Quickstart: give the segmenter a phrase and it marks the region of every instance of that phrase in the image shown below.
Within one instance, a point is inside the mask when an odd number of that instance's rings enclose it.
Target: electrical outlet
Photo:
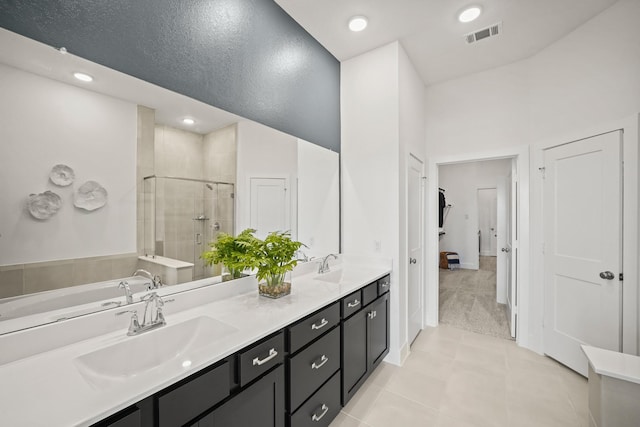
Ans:
[[[377,240],[374,240],[374,251],[377,252],[381,252],[381,241]]]

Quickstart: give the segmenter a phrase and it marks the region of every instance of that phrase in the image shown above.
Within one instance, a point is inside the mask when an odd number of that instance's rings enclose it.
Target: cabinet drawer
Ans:
[[[194,378],[189,378],[185,383],[158,397],[159,427],[170,427],[181,426],[204,412],[228,396],[230,392],[229,376],[229,363],[224,363]]]
[[[342,318],[345,319],[353,314],[362,308],[362,300],[361,289],[355,292],[342,299],[341,306],[342,304]]]
[[[293,411],[340,368],[340,328],[334,328],[332,331],[320,338],[310,346],[290,359],[288,367],[290,382],[290,394],[288,409]]]
[[[389,291],[390,287],[390,275],[388,275],[378,280],[378,295],[381,295]]]
[[[284,334],[281,332],[276,335],[264,341],[239,352],[238,359],[240,386],[243,387],[256,378],[283,362],[284,358]]]
[[[378,296],[378,285],[377,281],[365,286],[362,290],[362,301],[363,299],[362,307],[366,306],[375,300]]]
[[[289,349],[290,353],[294,353],[307,344],[331,329],[340,322],[340,308],[338,302],[298,322],[287,329],[289,338]]]
[[[333,375],[329,381],[325,384],[303,405],[291,416],[291,427],[325,427],[329,425],[333,419],[337,416],[341,409],[340,400],[340,372],[338,371]]]

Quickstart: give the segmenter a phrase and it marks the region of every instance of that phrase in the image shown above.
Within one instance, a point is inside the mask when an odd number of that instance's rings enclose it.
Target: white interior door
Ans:
[[[480,233],[480,256],[496,256],[497,246],[497,192],[496,188],[488,188],[484,189],[478,189],[478,218]]]
[[[584,375],[587,375],[587,360],[580,348],[580,343],[617,351],[621,350],[621,283],[618,276],[622,271],[622,256],[621,211],[622,203],[621,170],[621,133],[616,131],[545,150],[544,179],[544,239],[545,289],[544,345],[545,353]]]
[[[509,283],[508,266],[510,255],[507,251],[508,241],[508,233],[507,233],[510,211],[509,207],[510,191],[510,176],[498,181],[497,186],[497,245],[500,249],[497,252],[496,267],[496,299],[499,304],[507,304],[507,296]]]
[[[514,170],[498,182],[497,197],[498,202],[497,227],[497,240],[498,246],[496,266],[497,292],[497,302],[507,306],[507,316],[510,328],[510,334],[513,339],[516,335],[517,315],[516,299],[517,279],[517,247],[515,243],[517,219],[516,200],[517,183],[515,178],[516,174]]]
[[[286,178],[262,178],[252,177],[250,180],[250,228],[256,229],[256,236],[263,239],[269,232],[276,231],[291,231],[290,214],[290,198],[288,190],[288,183]]]
[[[413,341],[423,327],[423,290],[422,281],[423,273],[422,269],[423,261],[423,226],[424,222],[423,197],[423,163],[410,154],[408,173],[408,234],[407,238],[409,259],[408,272],[408,338],[409,344]]]
[[[507,178],[510,180],[508,206],[509,204],[509,212],[507,226],[507,239],[505,252],[507,253],[508,264],[507,273],[508,277],[507,296],[507,303],[508,317],[511,337],[515,339],[517,334],[518,320],[518,262],[519,258],[518,253],[519,249],[518,224],[519,219],[518,202],[518,187],[519,183],[518,179],[516,159],[512,159],[512,170],[511,175]]]

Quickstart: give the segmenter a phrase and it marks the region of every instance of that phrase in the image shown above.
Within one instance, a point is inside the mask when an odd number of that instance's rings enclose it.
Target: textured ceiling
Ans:
[[[501,66],[529,57],[551,44],[612,5],[617,0],[373,0],[274,0],[338,59],[342,61],[397,40],[402,44],[426,84],[431,84]],[[500,21],[504,22],[502,35],[469,45],[464,41],[464,35]],[[484,12],[475,22],[464,24],[457,21],[457,13],[469,4],[480,4]],[[369,27],[361,33],[352,33],[347,28],[348,19],[355,15],[366,15],[369,19]]]

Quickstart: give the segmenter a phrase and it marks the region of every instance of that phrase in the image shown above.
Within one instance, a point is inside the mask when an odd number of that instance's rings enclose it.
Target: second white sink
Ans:
[[[363,273],[361,270],[353,269],[342,269],[336,270],[326,273],[320,274],[314,277],[314,281],[315,280],[337,284],[350,283],[348,282],[359,281],[362,279]]]
[[[140,374],[177,359],[186,359],[181,363],[187,363],[188,355],[200,348],[210,344],[215,340],[237,331],[235,327],[206,316],[201,316],[174,325],[170,325],[129,338],[123,341],[78,357],[74,361],[80,372],[87,380],[97,385],[129,378]]]

